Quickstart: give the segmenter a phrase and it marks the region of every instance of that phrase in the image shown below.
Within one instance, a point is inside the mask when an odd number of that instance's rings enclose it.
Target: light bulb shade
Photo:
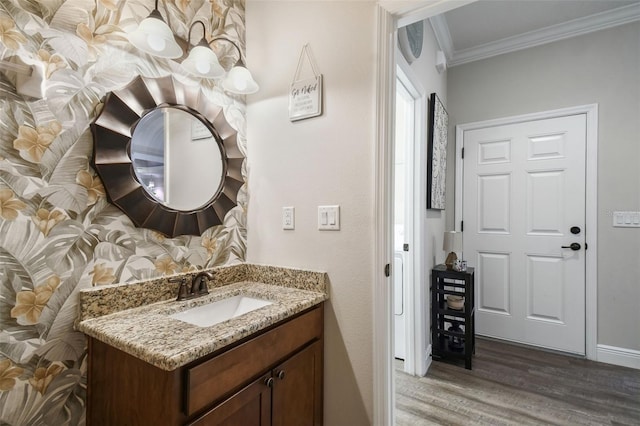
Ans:
[[[198,45],[192,48],[187,58],[181,64],[184,69],[188,72],[199,77],[206,78],[219,78],[223,76],[225,71],[220,64],[216,55],[208,46]]]
[[[237,94],[251,94],[256,92],[260,89],[257,83],[256,83],[248,69],[242,66],[234,66],[228,73],[222,84],[223,87],[226,91]]]
[[[173,59],[183,56],[183,51],[176,41],[173,33],[167,24],[161,18],[157,17],[153,13],[141,22],[136,30],[129,34],[129,41],[136,47],[141,50],[154,56]]]
[[[444,233],[443,247],[443,251],[448,252],[446,253],[453,252],[462,252],[462,232],[449,231]]]

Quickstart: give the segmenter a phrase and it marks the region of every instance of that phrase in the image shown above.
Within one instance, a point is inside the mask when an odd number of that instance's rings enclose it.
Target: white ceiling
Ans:
[[[635,21],[640,20],[640,0],[480,0],[431,18],[430,21],[441,49],[445,52],[448,67],[454,66],[583,34]]]

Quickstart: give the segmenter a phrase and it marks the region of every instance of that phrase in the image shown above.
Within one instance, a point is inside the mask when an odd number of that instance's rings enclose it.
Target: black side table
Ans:
[[[432,269],[431,288],[431,315],[432,355],[433,359],[452,358],[464,359],[466,369],[472,369],[472,356],[475,352],[474,293],[474,268],[468,267],[466,271],[447,270],[445,265],[437,265]],[[454,309],[448,305],[446,299],[449,295],[464,297],[464,302],[461,309]]]

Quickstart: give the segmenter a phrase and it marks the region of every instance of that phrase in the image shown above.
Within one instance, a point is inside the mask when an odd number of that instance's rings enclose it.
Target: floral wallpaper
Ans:
[[[208,229],[201,237],[186,236],[170,239],[152,231],[136,228],[122,212],[108,203],[102,183],[90,164],[93,142],[89,128],[106,93],[124,86],[137,75],[157,77],[171,74],[185,84],[199,84],[211,101],[223,107],[228,122],[238,130],[238,144],[246,157],[244,99],[225,95],[216,81],[194,80],[183,74],[175,61],[154,58],[136,50],[127,41],[126,34],[151,12],[154,0],[0,0],[0,60],[34,67],[34,76],[44,79],[42,95],[33,97],[21,74],[0,68],[0,425],[76,425],[85,423],[86,367],[86,337],[73,330],[79,289],[119,282],[130,282],[225,264],[245,261],[246,191],[240,190],[239,205],[228,213],[223,225]],[[222,33],[244,46],[244,0],[161,0],[159,9],[176,34],[186,40],[190,24],[196,20],[204,20],[208,38]],[[238,57],[231,44],[213,47],[227,70]],[[193,34],[195,44],[203,35]]]

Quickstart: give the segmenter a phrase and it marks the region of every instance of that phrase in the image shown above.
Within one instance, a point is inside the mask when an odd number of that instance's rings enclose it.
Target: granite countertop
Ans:
[[[304,289],[253,281],[241,281],[210,289],[210,295],[184,301],[167,300],[86,319],[80,321],[76,326],[78,330],[86,334],[164,370],[171,371],[198,359],[318,304],[328,299],[325,289]],[[200,327],[169,317],[169,315],[240,294],[270,300],[272,304],[232,319],[207,327]]]

